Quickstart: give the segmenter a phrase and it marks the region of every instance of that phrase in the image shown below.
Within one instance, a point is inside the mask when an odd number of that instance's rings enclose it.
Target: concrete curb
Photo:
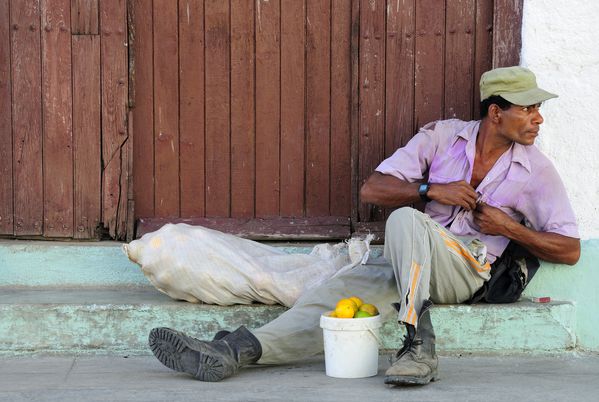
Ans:
[[[0,300],[0,353],[6,355],[50,353],[71,354],[90,353],[140,355],[148,354],[147,335],[152,327],[163,326],[175,328],[204,339],[210,338],[221,328],[233,329],[242,324],[255,329],[287,310],[280,306],[254,305],[225,307],[174,301],[151,288],[114,288],[107,289],[5,289]],[[432,318],[437,332],[438,348],[441,353],[491,353],[495,354],[560,352],[571,350],[575,344],[573,333],[575,310],[574,304],[555,302],[543,305],[527,302],[506,305],[459,305],[437,306],[432,310]],[[382,326],[381,335],[384,349],[395,349],[402,343],[403,331],[393,319]]]

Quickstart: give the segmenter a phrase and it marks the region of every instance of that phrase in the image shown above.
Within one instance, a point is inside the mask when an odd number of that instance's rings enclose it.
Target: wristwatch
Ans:
[[[419,195],[422,201],[427,202],[431,201],[427,194],[430,188],[430,184],[428,183],[423,183],[419,185],[418,191]]]

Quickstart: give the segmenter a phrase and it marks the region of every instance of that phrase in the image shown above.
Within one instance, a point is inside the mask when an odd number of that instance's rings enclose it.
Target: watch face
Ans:
[[[419,186],[419,190],[418,191],[421,199],[426,202],[430,201],[430,200],[427,195],[428,189],[429,191],[430,186],[428,183],[424,183]]]

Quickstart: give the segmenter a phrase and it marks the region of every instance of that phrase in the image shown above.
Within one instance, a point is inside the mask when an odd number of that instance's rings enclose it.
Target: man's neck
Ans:
[[[512,146],[513,141],[507,140],[499,134],[496,127],[486,119],[483,119],[480,124],[476,144],[476,156],[486,161],[495,161],[506,151]]]

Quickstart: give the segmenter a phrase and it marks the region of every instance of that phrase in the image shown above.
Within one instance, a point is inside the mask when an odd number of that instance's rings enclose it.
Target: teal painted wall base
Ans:
[[[577,339],[577,347],[584,350],[599,351],[599,243],[599,239],[582,241],[582,251],[580,260],[575,266],[559,265],[544,262],[525,292],[525,296],[549,296],[554,300],[563,300],[572,301],[576,307],[576,321],[575,332]]]
[[[9,240],[11,241],[0,241],[0,286],[15,286],[19,287],[40,286],[44,287],[63,286],[69,287],[84,286],[137,286],[149,284],[137,265],[129,261],[121,250],[122,243],[114,242],[54,242]]]

